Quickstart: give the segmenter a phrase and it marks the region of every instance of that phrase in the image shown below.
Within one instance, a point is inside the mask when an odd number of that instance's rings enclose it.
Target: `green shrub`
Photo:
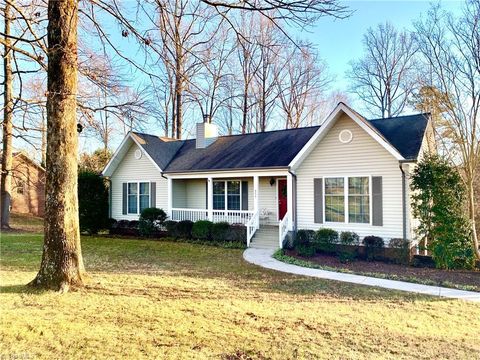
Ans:
[[[349,231],[345,231],[340,234],[340,243],[342,246],[338,251],[338,257],[341,262],[344,263],[350,262],[356,259],[358,255],[359,235],[354,232]]]
[[[102,177],[95,173],[90,171],[81,171],[78,175],[78,189],[79,213],[80,231],[95,234],[101,230],[109,228],[109,192],[107,182]]]
[[[340,243],[344,245],[359,245],[360,241],[359,239],[359,235],[354,232],[346,231],[345,231],[340,234]]]
[[[362,242],[365,247],[365,252],[367,260],[371,260],[380,259],[382,256],[382,251],[384,247],[384,241],[381,237],[371,235],[371,236],[365,236]]]
[[[475,256],[471,228],[471,223],[466,214],[465,208],[466,198],[466,189],[458,170],[452,166],[445,160],[436,155],[426,157],[418,163],[412,175],[411,187],[413,192],[412,199],[413,214],[419,221],[419,225],[416,230],[421,246],[426,246],[431,253],[437,267],[446,269],[465,268],[470,268],[474,266]]]
[[[313,244],[300,244],[294,249],[297,251],[298,255],[305,257],[312,257],[315,255],[316,251],[316,250]]]
[[[174,237],[175,237],[176,224],[179,222],[171,220],[165,220],[163,224],[164,229],[166,230],[169,236]]]
[[[305,230],[301,229],[297,231],[295,238],[293,242],[293,247],[295,248],[300,245],[305,245],[312,244],[315,238],[315,231],[313,230]]]
[[[147,208],[142,211],[139,220],[139,232],[141,236],[151,236],[162,228],[165,221],[167,217],[166,213],[162,209],[154,208]]]
[[[317,231],[315,235],[314,246],[317,251],[325,252],[330,253],[334,251],[335,245],[338,241],[338,232],[332,229],[326,228],[322,228]]]
[[[241,224],[233,224],[235,225],[230,225],[230,227],[226,240],[230,242],[241,242],[246,244],[247,230],[246,226]]]
[[[211,233],[213,224],[211,221],[205,220],[199,220],[194,223],[192,229],[191,233],[193,238],[197,239],[210,240],[211,238]]]
[[[212,240],[217,241],[228,241],[228,237],[230,230],[230,224],[227,222],[217,222],[219,223],[214,223],[211,228],[211,236]]]
[[[394,238],[390,240],[389,245],[393,254],[394,262],[401,264],[410,264],[410,259],[411,243],[408,239],[398,238]]]
[[[192,235],[193,222],[189,220],[182,220],[175,225],[174,232],[172,235],[177,238],[182,238],[189,239],[193,236]]]

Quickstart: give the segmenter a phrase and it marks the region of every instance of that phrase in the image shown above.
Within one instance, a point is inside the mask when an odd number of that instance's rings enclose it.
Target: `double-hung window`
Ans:
[[[236,180],[232,181],[213,181],[213,210],[239,210],[242,208],[241,205],[242,196],[241,195],[241,182]]]
[[[325,190],[324,194],[325,204],[325,222],[332,222],[365,223],[370,223],[370,177],[335,177],[325,178]]]
[[[139,214],[146,208],[150,207],[150,182],[129,182],[127,188],[128,210],[128,214]]]
[[[337,178],[325,178],[325,221],[330,222],[345,222],[345,206],[344,183],[344,177],[339,177]]]
[[[369,184],[369,177],[349,177],[348,180],[348,207],[349,223],[370,223],[370,207]]]

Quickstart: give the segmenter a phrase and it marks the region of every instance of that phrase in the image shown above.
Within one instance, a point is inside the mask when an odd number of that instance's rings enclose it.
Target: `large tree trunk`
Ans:
[[[13,77],[11,65],[12,57],[10,46],[10,39],[8,36],[10,33],[10,27],[11,5],[6,1],[4,9],[4,31],[5,35],[4,56],[4,109],[3,132],[2,170],[1,177],[1,229],[9,228],[11,198],[12,168],[12,156],[13,102],[12,90],[13,84]]]
[[[67,291],[71,286],[78,287],[83,285],[84,269],[80,243],[77,188],[77,166],[78,136],[76,127],[77,61],[77,31],[78,9],[76,0],[48,0],[48,84],[47,107],[47,144],[46,177],[45,230],[43,253],[40,270],[31,284],[39,287]]]

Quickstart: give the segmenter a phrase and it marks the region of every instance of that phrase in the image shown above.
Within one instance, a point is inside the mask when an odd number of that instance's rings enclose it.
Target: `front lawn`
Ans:
[[[2,356],[29,356],[33,358],[160,358],[289,359],[293,358],[356,359],[401,359],[480,358],[480,305],[461,301],[441,299],[272,272],[246,263],[242,258],[242,251],[181,243],[85,237],[83,243],[85,262],[91,278],[87,289],[61,295],[51,292],[32,292],[23,285],[33,278],[40,262],[42,239],[40,235],[1,234],[0,352]]]

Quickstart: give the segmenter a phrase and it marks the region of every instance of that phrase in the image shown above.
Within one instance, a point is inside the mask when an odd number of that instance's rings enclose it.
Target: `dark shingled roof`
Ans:
[[[160,169],[164,170],[171,161],[177,152],[183,145],[183,141],[176,141],[171,139],[145,134],[133,132],[132,134],[135,138],[142,146],[152,159],[156,162]]]
[[[377,119],[369,121],[392,146],[396,148],[403,157],[408,160],[412,160],[417,158],[419,151],[421,147],[424,135],[428,122],[429,114],[415,114],[417,115],[402,116],[383,119]]]
[[[303,128],[272,131],[240,135],[221,136],[212,144],[204,149],[196,149],[196,139],[186,140],[176,140],[138,133],[132,134],[150,156],[164,172],[187,172],[198,171],[288,167],[290,163],[321,126]],[[416,159],[420,150],[424,134],[428,121],[428,114],[409,115],[392,118],[369,120],[369,124],[406,159],[411,160]]]
[[[320,126],[311,127],[241,135],[221,136],[214,143],[204,149],[196,149],[196,140],[186,140],[166,169],[166,172],[174,172],[231,169],[263,168],[276,167],[287,167],[296,155],[304,146]]]

